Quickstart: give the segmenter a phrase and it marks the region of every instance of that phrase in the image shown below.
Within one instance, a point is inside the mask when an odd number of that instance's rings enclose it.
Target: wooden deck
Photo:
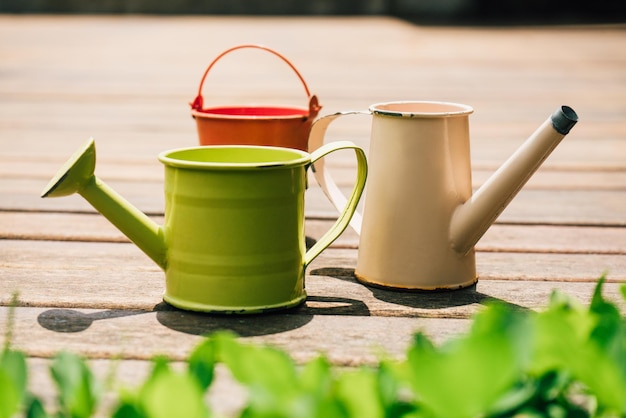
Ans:
[[[475,28],[421,27],[390,18],[78,17],[0,16],[0,332],[3,336],[13,293],[19,292],[12,343],[31,357],[33,390],[50,400],[52,388],[44,367],[50,357],[63,348],[93,359],[94,367],[105,376],[113,359],[121,359],[118,380],[133,383],[145,376],[150,359],[159,353],[181,361],[206,333],[227,327],[246,340],[277,345],[302,362],[323,351],[337,365],[354,366],[375,362],[381,351],[402,357],[414,331],[423,330],[438,342],[464,331],[486,301],[496,299],[525,309],[541,309],[555,288],[588,302],[598,277],[607,272],[606,297],[619,302],[619,284],[626,281],[626,26],[519,28]],[[240,43],[261,43],[279,50],[296,65],[323,106],[322,113],[366,108],[372,103],[394,100],[439,100],[470,104],[476,111],[471,117],[473,180],[477,187],[560,105],[570,105],[579,113],[580,121],[477,245],[477,267],[480,279],[475,288],[446,293],[424,294],[404,293],[368,288],[354,281],[358,239],[350,229],[307,269],[307,306],[289,314],[237,317],[212,316],[175,310],[162,302],[163,272],[78,196],[44,200],[38,196],[53,174],[88,137],[95,137],[98,152],[97,175],[158,222],[163,214],[162,167],[155,157],[163,150],[197,144],[197,133],[187,105],[195,96],[202,71],[219,52]],[[306,105],[302,88],[284,64],[263,53],[251,51],[234,54],[214,68],[205,86],[205,101],[215,104],[250,101]],[[315,239],[332,224],[336,213],[311,178],[306,204],[307,234]],[[328,133],[332,139],[350,139],[367,149],[370,119],[358,116],[334,123]],[[239,394],[224,376],[218,409],[235,410]],[[350,159],[328,162],[344,186],[349,186],[353,166]]]

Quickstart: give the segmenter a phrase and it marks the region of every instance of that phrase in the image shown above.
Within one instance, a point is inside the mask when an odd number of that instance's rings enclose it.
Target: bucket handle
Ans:
[[[309,117],[312,118],[316,117],[321,107],[316,96],[310,94],[310,91],[304,79],[300,73],[292,63],[288,59],[278,52],[264,45],[250,44],[243,44],[227,49],[217,56],[209,65],[202,76],[198,90],[198,94],[194,100],[190,105],[193,110],[201,111],[203,107],[203,102],[202,91],[204,82],[209,72],[212,68],[222,57],[231,52],[239,49],[248,48],[252,48],[264,50],[273,54],[283,60],[295,73],[301,82],[308,98],[309,98]]]

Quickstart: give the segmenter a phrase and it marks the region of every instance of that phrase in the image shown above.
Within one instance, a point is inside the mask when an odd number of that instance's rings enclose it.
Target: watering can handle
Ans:
[[[313,170],[316,179],[322,190],[327,197],[336,208],[341,211],[341,208],[345,207],[348,201],[345,196],[329,173],[325,168],[323,159],[314,163]],[[345,111],[324,116],[314,122],[311,129],[308,146],[309,152],[313,153],[317,150],[324,146],[324,139],[327,129],[331,122],[342,116],[356,114],[371,115],[370,111]],[[362,215],[355,211],[350,221],[350,226],[360,235],[362,220]]]
[[[349,199],[344,199],[342,207],[338,207],[340,214],[336,222],[306,253],[304,259],[304,268],[326,248],[331,245],[348,226],[352,217],[356,214],[356,209],[364,189],[367,176],[367,161],[364,151],[353,143],[349,141],[336,141],[320,147],[311,153],[311,165],[318,164],[327,155],[338,150],[349,149],[353,149],[355,153],[357,162],[357,171],[355,184]]]
[[[303,77],[293,64],[284,56],[271,48],[262,45],[248,44],[244,44],[227,49],[217,56],[209,65],[202,76],[198,90],[197,96],[191,104],[192,109],[201,111],[203,107],[203,102],[202,91],[204,82],[209,72],[212,68],[222,57],[231,52],[239,49],[248,48],[254,48],[264,50],[273,54],[283,60],[295,73],[301,82],[304,88],[306,94],[309,99],[309,105],[310,117],[314,118],[321,108],[317,98],[315,95],[311,95],[308,87]]]

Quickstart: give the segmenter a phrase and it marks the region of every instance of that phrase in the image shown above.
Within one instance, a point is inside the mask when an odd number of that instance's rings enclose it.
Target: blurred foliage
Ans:
[[[207,337],[190,355],[185,370],[175,371],[164,357],[154,359],[151,373],[138,388],[123,390],[117,397],[110,416],[117,418],[215,417],[205,396],[213,384],[215,364],[223,364],[248,394],[245,405],[238,415],[243,418],[338,418],[357,417],[361,418],[506,417],[626,417],[626,321],[615,305],[602,297],[602,277],[598,283],[589,307],[585,307],[563,294],[554,292],[546,309],[539,312],[518,311],[498,302],[489,305],[474,317],[469,331],[438,346],[422,333],[416,334],[404,360],[382,360],[374,367],[340,369],[321,356],[299,366],[286,352],[273,347],[244,344],[233,334],[220,332]],[[40,399],[28,391],[25,354],[11,348],[10,335],[7,331],[5,347],[0,357],[0,418],[15,416],[73,418],[91,417],[96,413],[103,391],[86,362],[75,354],[61,352],[51,361],[50,372],[58,390],[56,411],[46,412]],[[626,300],[626,286],[622,286],[622,292]]]

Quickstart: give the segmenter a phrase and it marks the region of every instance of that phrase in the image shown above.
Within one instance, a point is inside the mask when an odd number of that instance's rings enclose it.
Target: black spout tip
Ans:
[[[571,129],[578,121],[578,116],[572,108],[568,106],[562,106],[554,112],[551,117],[552,124],[555,130],[561,134],[567,135]]]

